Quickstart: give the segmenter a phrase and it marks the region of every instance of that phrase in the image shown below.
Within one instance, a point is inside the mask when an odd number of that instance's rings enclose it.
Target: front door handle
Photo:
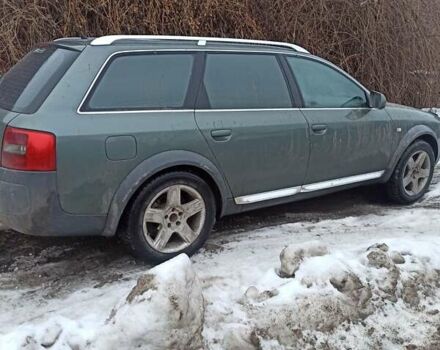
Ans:
[[[312,132],[318,135],[322,135],[326,133],[327,131],[327,125],[325,124],[314,124],[311,126]]]
[[[211,136],[214,140],[222,142],[228,141],[231,138],[232,134],[232,130],[230,129],[217,129],[211,131]]]

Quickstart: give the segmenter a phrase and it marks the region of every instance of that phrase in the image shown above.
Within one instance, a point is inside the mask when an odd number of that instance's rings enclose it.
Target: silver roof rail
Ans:
[[[305,53],[309,53],[308,51],[300,46],[293,44],[283,42],[265,41],[261,40],[239,39],[231,38],[209,37],[180,36],[172,36],[150,35],[107,35],[109,36],[104,36],[94,39],[90,44],[94,46],[110,45],[118,40],[168,40],[191,41],[197,41],[199,46],[205,46],[207,42],[222,42],[227,43],[248,44],[272,46],[283,47],[292,49],[296,51]]]

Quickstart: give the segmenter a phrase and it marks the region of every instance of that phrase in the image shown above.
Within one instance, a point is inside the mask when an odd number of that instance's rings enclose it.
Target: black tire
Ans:
[[[400,159],[392,175],[386,185],[387,194],[390,200],[399,204],[411,204],[421,199],[428,189],[431,183],[435,165],[435,155],[431,145],[424,141],[419,140],[409,146]],[[421,191],[414,195],[409,195],[405,190],[403,181],[405,168],[410,157],[421,150],[428,154],[430,161],[430,171],[428,180]]]
[[[216,214],[216,203],[214,195],[209,185],[202,179],[193,173],[185,172],[170,172],[155,178],[146,184],[134,200],[127,214],[125,227],[120,234],[121,238],[126,244],[133,255],[137,258],[147,262],[158,263],[168,260],[182,253],[189,255],[193,254],[204,244],[208,237],[215,222]],[[195,240],[188,246],[181,250],[169,253],[156,250],[147,240],[144,234],[143,224],[144,214],[148,206],[159,193],[169,187],[175,185],[181,185],[188,186],[196,190],[201,196],[205,205],[205,218],[200,232]]]

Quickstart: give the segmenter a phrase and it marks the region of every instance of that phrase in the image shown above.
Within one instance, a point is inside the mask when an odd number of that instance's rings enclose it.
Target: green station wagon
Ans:
[[[110,236],[119,234],[137,258],[161,262],[180,253],[192,254],[203,245],[216,219],[226,215],[312,197],[360,185],[382,183],[392,200],[403,204],[418,201],[429,188],[439,151],[440,121],[438,115],[411,108],[387,103],[383,94],[368,90],[341,69],[295,45],[285,43],[237,39],[155,36],[107,36],[96,38],[63,38],[37,47],[0,79],[1,160],[0,177],[0,221],[16,231],[32,235],[63,236],[95,235]]]

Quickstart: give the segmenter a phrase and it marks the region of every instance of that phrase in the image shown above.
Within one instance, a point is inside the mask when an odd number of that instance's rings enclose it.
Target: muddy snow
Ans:
[[[391,206],[384,201],[380,187],[369,187],[229,218],[222,220],[204,249],[190,259],[184,255],[154,267],[134,261],[121,247],[118,241],[97,238],[87,239],[52,239],[29,237],[6,231],[0,233],[0,349],[200,349],[440,349],[440,168],[437,168],[433,186],[424,200],[410,207]]]

